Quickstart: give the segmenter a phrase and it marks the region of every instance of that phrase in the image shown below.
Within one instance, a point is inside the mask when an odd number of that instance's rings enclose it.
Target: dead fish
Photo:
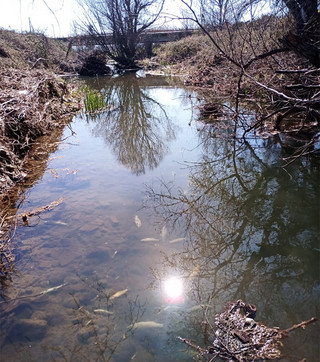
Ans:
[[[153,238],[146,238],[139,240],[142,242],[155,242],[159,241],[159,239]]]
[[[133,328],[133,329],[148,328],[162,328],[163,326],[163,324],[157,322],[151,321],[140,321],[142,322],[133,323],[135,324],[129,326]]]
[[[161,230],[161,236],[163,240],[166,238],[167,234],[167,230],[166,226],[163,226]]]
[[[62,221],[55,221],[55,224],[59,225],[63,225],[67,226],[68,224]]]
[[[103,309],[96,309],[92,311],[97,314],[110,315],[114,313],[107,310]]]
[[[118,298],[123,295],[127,293],[128,289],[124,289],[124,290],[119,291],[114,294],[110,297],[110,301],[111,300]]]
[[[174,305],[170,305],[163,307],[158,310],[157,314],[158,314],[165,312],[169,312],[167,311],[171,312],[176,311],[180,309],[181,309],[181,307]]]
[[[68,224],[62,221],[58,220],[59,221],[43,221],[46,223],[58,225],[62,225],[67,226]],[[27,216],[26,214],[22,216],[23,221],[27,221],[28,215]]]
[[[48,288],[48,289],[41,292],[40,293],[41,295],[49,293],[57,290],[61,288],[67,284],[65,283],[60,285],[59,285],[55,287]]]
[[[212,308],[212,306],[207,304],[198,304],[200,305],[196,305],[188,309],[190,310],[187,311],[191,312],[194,312],[207,309]]]
[[[140,228],[142,224],[140,219],[137,214],[134,219],[135,225],[136,223],[137,228]]]
[[[169,241],[169,243],[174,243],[181,242],[185,240],[185,238],[176,238],[174,239]]]

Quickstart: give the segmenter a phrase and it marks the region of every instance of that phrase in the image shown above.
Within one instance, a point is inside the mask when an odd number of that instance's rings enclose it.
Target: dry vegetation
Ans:
[[[275,16],[266,16],[257,21],[232,25],[228,24],[207,34],[192,36],[173,43],[164,44],[156,50],[156,55],[149,64],[150,68],[160,66],[167,73],[180,74],[186,84],[204,88],[206,92],[212,95],[212,104],[218,105],[226,101],[231,102],[235,121],[245,126],[246,131],[257,129],[264,132],[292,132],[298,137],[306,135],[311,143],[315,142],[315,136],[319,130],[320,118],[320,97],[319,90],[320,70],[309,62],[302,52],[310,50],[307,46],[299,54],[285,46],[282,41],[283,35],[294,31],[294,27],[290,18],[282,19]],[[253,110],[256,114],[254,122],[249,123],[240,111],[244,108]],[[215,122],[217,118],[213,115],[210,120]],[[314,46],[319,49],[319,43],[315,42]],[[298,42],[292,34],[294,41]]]
[[[54,41],[41,34],[20,34],[10,31],[0,30],[0,200],[1,204],[0,215],[0,284],[4,287],[12,272],[14,257],[12,250],[11,236],[14,231],[14,222],[13,215],[17,201],[21,195],[17,190],[13,191],[13,187],[20,181],[31,184],[42,174],[45,168],[49,154],[56,146],[51,141],[61,137],[63,126],[72,119],[72,114],[79,109],[79,94],[72,82],[66,82],[61,74],[66,72],[73,73],[78,66],[77,61],[77,56],[68,50],[66,45]],[[38,141],[46,135],[48,142]]]
[[[75,72],[79,65],[77,55],[72,52],[68,52],[68,47],[66,43],[51,39],[40,33],[23,33],[23,34],[12,31],[0,29],[0,69],[5,70],[9,68],[28,70],[35,68],[45,69],[49,69],[58,74],[60,72]]]
[[[6,191],[26,176],[25,164],[28,160],[28,152],[37,138],[64,124],[66,117],[77,109],[76,92],[72,85],[55,74],[65,71],[74,71],[77,57],[70,55],[70,60],[66,59],[67,49],[61,44],[47,38],[41,34],[20,34],[10,31],[0,30],[0,121],[0,196],[6,193]]]
[[[26,71],[14,69],[8,69],[1,72],[1,79],[0,88],[1,92],[0,101],[0,158],[1,162],[0,185],[0,194],[2,194],[25,176],[24,164],[27,160],[28,152],[38,137],[43,135],[64,124],[65,116],[71,115],[69,113],[77,109],[70,87],[66,82],[58,78],[52,73],[46,70],[36,70]]]
[[[257,308],[253,305],[244,303],[241,299],[237,301],[228,303],[220,314],[215,315],[215,328],[209,320],[203,323],[206,329],[206,339],[213,343],[206,349],[196,345],[191,341],[185,338],[177,337],[182,341],[194,349],[198,352],[198,360],[209,361],[213,361],[217,358],[232,361],[237,361],[242,362],[260,360],[271,360],[281,358],[280,348],[282,344],[281,340],[287,337],[293,331],[299,328],[305,329],[306,325],[315,322],[317,318],[312,318],[308,321],[304,321],[285,330],[282,330],[278,327],[268,327],[260,323],[255,321]]]

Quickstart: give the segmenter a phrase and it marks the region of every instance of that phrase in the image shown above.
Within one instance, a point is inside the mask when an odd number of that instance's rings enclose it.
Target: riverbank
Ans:
[[[161,71],[167,75],[179,75],[185,84],[198,88],[199,93],[203,92],[208,102],[205,112],[206,118],[204,122],[215,125],[227,117],[234,119],[235,123],[240,124],[245,128],[246,132],[253,131],[266,137],[279,133],[288,134],[312,148],[319,141],[320,121],[320,100],[319,91],[320,69],[310,62],[309,56],[312,51],[320,53],[319,46],[310,38],[303,49],[299,45],[292,23],[286,18],[264,17],[254,23],[228,24],[207,34],[194,35],[172,43],[163,44],[155,50],[155,55],[152,59],[143,61],[143,66],[151,71]],[[281,40],[284,34],[289,34],[294,42],[290,47]],[[283,147],[290,147],[285,142]]]
[[[30,160],[29,153],[39,137],[48,134],[57,128],[62,127],[72,119],[72,115],[79,109],[79,93],[73,82],[66,82],[63,77],[63,73],[73,72],[76,62],[76,56],[71,54],[67,57],[68,49],[62,44],[49,39],[41,34],[20,34],[10,31],[0,30],[0,93],[0,199],[18,182],[24,179],[27,174],[27,165]]]
[[[208,103],[200,111],[204,122],[217,125],[221,120],[232,117],[248,130],[253,130],[263,136],[284,132],[298,138],[302,135],[307,145],[317,141],[316,135],[319,131],[320,100],[317,90],[319,86],[320,71],[308,63],[306,59],[291,51],[276,52],[269,57],[259,56],[276,45],[273,38],[280,36],[283,30],[271,31],[275,29],[274,19],[265,19],[254,24],[252,28],[246,28],[246,24],[234,29],[221,29],[211,36],[218,39],[223,47],[219,52],[208,35],[196,35],[171,43],[164,44],[155,50],[156,55],[151,59],[145,59],[140,63],[144,69],[172,76],[179,76],[186,85],[197,87],[200,96],[204,94]],[[65,82],[61,74],[76,74],[80,67],[80,57],[65,43],[50,39],[41,34],[19,34],[12,31],[0,30],[0,87],[1,91],[0,104],[1,125],[0,130],[0,197],[26,176],[25,165],[28,161],[28,152],[39,136],[47,134],[57,127],[63,126],[79,108],[79,92],[72,82]],[[265,42],[261,44],[261,31],[268,35]],[[240,61],[248,65],[243,68],[239,67]],[[251,116],[246,115],[249,109]],[[233,38],[227,37],[233,33]]]

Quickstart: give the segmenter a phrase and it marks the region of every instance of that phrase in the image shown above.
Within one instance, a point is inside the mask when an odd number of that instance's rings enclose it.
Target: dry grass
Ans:
[[[279,18],[275,16],[266,16],[254,22],[234,24],[228,24],[205,35],[192,36],[170,44],[165,44],[158,48],[156,57],[152,59],[154,67],[155,62],[160,67],[165,65],[167,74],[169,68],[171,73],[175,73],[181,76],[186,84],[206,89],[206,94],[212,94],[214,104],[219,102],[224,97],[236,107],[235,117],[239,116],[239,110],[241,106],[252,108],[257,115],[253,125],[262,125],[267,119],[269,129],[273,132],[274,128],[278,130],[311,130],[311,138],[319,125],[320,113],[320,98],[318,92],[320,71],[310,64],[308,60],[294,51],[284,50],[284,46],[281,40],[283,36],[294,29],[291,18]],[[282,121],[290,115],[290,122]],[[292,123],[292,114],[298,122]],[[246,124],[247,129],[251,129],[252,125]]]
[[[68,53],[68,44],[63,42],[51,39],[40,33],[17,33],[13,31],[0,29],[0,69],[16,68],[25,70],[33,68],[46,69],[51,69],[57,73],[62,72],[73,72],[79,67],[77,54],[72,51]]]
[[[6,30],[0,30],[0,157],[0,196],[17,182],[26,176],[25,167],[26,156],[37,138],[49,132],[64,123],[64,116],[73,112],[78,109],[77,94],[71,84],[55,76],[63,71],[74,72],[77,56],[72,51],[67,55],[67,45],[48,38],[42,34],[32,33],[26,33],[22,34]]]
[[[63,116],[78,109],[78,104],[74,102],[74,95],[70,86],[64,81],[58,78],[51,72],[42,70],[27,71],[10,69],[0,71],[1,75],[0,90],[1,90],[0,103],[0,163],[1,167],[0,176],[0,195],[25,176],[23,164],[25,161],[25,157],[37,138],[51,131],[63,123]]]

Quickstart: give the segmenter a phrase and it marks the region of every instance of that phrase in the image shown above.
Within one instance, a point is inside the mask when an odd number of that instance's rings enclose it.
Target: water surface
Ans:
[[[220,312],[227,302],[241,299],[258,307],[257,319],[265,324],[284,328],[319,315],[319,164],[317,159],[302,159],[283,169],[281,160],[289,154],[279,146],[278,139],[250,139],[246,141],[229,136],[234,131],[232,123],[221,132],[214,126],[205,126],[197,120],[198,114],[192,106],[198,103],[196,92],[173,84],[161,77],[139,77],[129,75],[112,78],[87,79],[87,84],[103,92],[111,105],[110,110],[93,116],[79,115],[65,131],[58,150],[52,153],[44,174],[20,199],[19,213],[43,206],[63,196],[65,201],[55,208],[30,219],[29,226],[17,227],[13,242],[16,259],[11,279],[2,291],[1,312],[1,355],[5,361],[190,361],[195,353],[176,339],[177,335],[192,339],[204,348],[207,343],[202,322]],[[317,361],[319,356],[318,325],[314,324],[301,331],[296,331],[284,342],[283,361]],[[181,281],[182,289],[176,284],[170,289],[165,281],[173,279]]]

